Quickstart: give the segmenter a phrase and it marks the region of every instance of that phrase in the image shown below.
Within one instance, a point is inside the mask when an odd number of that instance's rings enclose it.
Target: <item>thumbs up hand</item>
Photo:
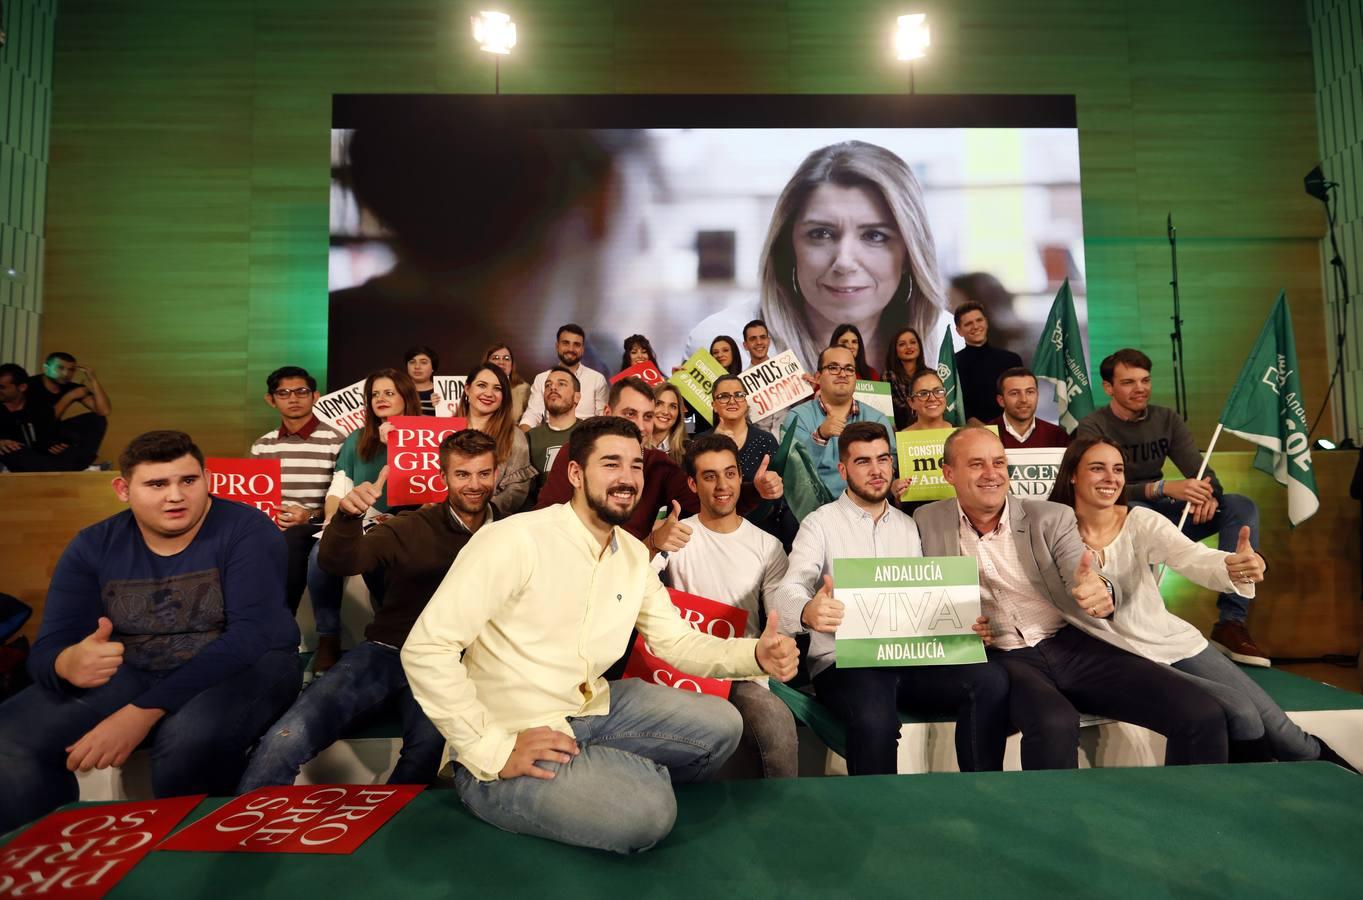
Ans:
[[[692,531],[690,526],[680,522],[681,507],[678,501],[673,500],[671,504],[671,510],[667,517],[660,522],[656,523],[650,536],[653,549],[658,552],[674,552],[682,549],[689,542]]]
[[[1263,580],[1266,569],[1266,564],[1262,557],[1254,550],[1251,543],[1249,526],[1241,526],[1235,552],[1225,557],[1225,563],[1232,582],[1243,584],[1256,583]]]
[[[780,681],[785,682],[793,678],[798,669],[799,651],[793,639],[779,632],[777,615],[769,614],[765,628],[759,638],[755,649],[756,659],[764,672]]]
[[[1092,569],[1092,552],[1086,548],[1076,569],[1070,588],[1070,593],[1083,611],[1094,618],[1104,618],[1113,613],[1115,609],[1107,583]]]
[[[382,499],[386,480],[388,473],[388,467],[384,465],[374,483],[364,482],[357,485],[341,500],[339,505],[340,509],[352,516],[360,516]]]
[[[841,623],[845,609],[844,604],[833,596],[833,584],[830,576],[824,574],[821,586],[812,599],[807,602],[801,614],[801,620],[811,631],[834,634]]]
[[[764,500],[777,500],[783,496],[783,481],[780,474],[769,470],[770,455],[765,455],[753,479],[753,483],[759,494]]]
[[[123,662],[124,645],[120,642],[110,640],[113,629],[112,621],[106,617],[100,617],[95,631],[81,641],[68,647],[59,654],[54,664],[55,673],[74,687],[85,689],[107,684]]]

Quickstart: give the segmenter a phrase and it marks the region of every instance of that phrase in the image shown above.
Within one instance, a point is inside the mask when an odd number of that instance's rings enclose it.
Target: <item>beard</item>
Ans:
[[[555,416],[562,415],[574,408],[570,398],[568,399],[560,399],[552,401],[548,400],[545,401],[545,408],[548,413]]]
[[[878,493],[874,491],[867,485],[859,485],[849,480],[847,483],[848,490],[856,496],[869,503],[877,503],[886,500],[890,493],[892,481],[887,480],[883,489]]]
[[[483,513],[487,508],[492,492],[487,490],[480,494],[476,502],[472,502],[461,494],[451,490],[448,494],[448,502],[454,510],[468,516],[477,516]]]
[[[639,499],[639,493],[635,490],[632,499],[624,509],[612,505],[607,491],[596,492],[589,483],[584,490],[588,507],[604,522],[612,526],[621,526],[628,522],[634,512]]]

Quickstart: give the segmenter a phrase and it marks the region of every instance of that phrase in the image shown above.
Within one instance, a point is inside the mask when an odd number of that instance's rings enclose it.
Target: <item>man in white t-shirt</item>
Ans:
[[[654,535],[659,547],[677,547],[654,558],[666,583],[681,591],[741,608],[749,612],[744,637],[757,637],[762,631],[762,618],[786,572],[787,560],[780,542],[736,513],[742,479],[736,444],[726,435],[707,433],[688,443],[684,464],[690,486],[699,496],[700,514],[678,522],[679,505]],[[743,718],[743,736],[739,755],[760,765],[760,774],[768,779],[797,776],[797,743],[794,718],[786,705],[768,690],[765,676],[733,682],[729,698]],[[659,540],[657,535],[666,531],[672,539]]]
[[[610,387],[605,375],[580,363],[585,347],[585,333],[580,325],[569,323],[560,327],[556,336],[556,352],[560,365],[574,373],[579,382],[580,396],[576,412],[577,418],[584,419],[602,414],[607,404]],[[545,421],[546,415],[544,400],[545,382],[552,368],[536,375],[531,387],[526,409],[519,422],[519,427],[526,432]]]

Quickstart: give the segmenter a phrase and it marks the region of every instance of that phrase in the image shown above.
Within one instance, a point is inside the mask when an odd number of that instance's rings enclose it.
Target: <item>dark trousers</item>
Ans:
[[[318,540],[314,537],[321,526],[309,523],[289,527],[283,531],[287,550],[286,601],[291,612],[296,614],[301,601],[302,593],[308,585],[308,573],[309,557]]]
[[[1090,713],[1145,727],[1167,737],[1165,765],[1213,764],[1227,762],[1227,717],[1213,698],[1170,668],[1131,654],[1068,626],[1035,646],[1005,651],[990,650],[990,657],[1006,667],[1012,684],[1010,706],[1013,724],[1022,731],[1021,753],[1023,769],[1064,769],[1077,767],[1080,712]]]
[[[39,472],[82,471],[94,462],[108,425],[107,418],[93,413],[87,413],[59,422],[57,435],[50,440],[52,444],[66,443],[68,448],[58,453],[51,453],[46,450],[24,447],[10,453],[0,455],[0,463],[13,472]]]
[[[916,713],[956,713],[956,753],[960,771],[1001,771],[1005,744],[1009,731],[1009,676],[997,662],[969,665],[839,669],[835,663],[813,678],[817,696],[839,716],[846,726],[846,757],[849,775],[894,774],[897,769],[897,747],[901,727],[900,708]]]
[[[244,768],[248,750],[297,696],[301,674],[295,649],[268,651],[252,666],[199,693],[177,711],[162,718],[151,731],[144,745],[150,745],[153,792],[157,798],[199,793],[221,796],[233,793]],[[0,706],[0,833],[34,820],[79,797],[76,776],[66,769],[67,748],[115,711],[132,702],[164,676],[124,665],[106,685],[86,690],[57,691],[33,684]]]

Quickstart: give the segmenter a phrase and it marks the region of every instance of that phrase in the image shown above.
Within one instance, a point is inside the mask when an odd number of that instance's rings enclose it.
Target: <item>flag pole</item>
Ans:
[[[1210,457],[1217,441],[1223,429],[1222,423],[1218,422],[1205,453],[1202,458],[1195,480],[1200,480],[1204,477]],[[1181,533],[1191,508],[1191,501],[1185,502],[1185,504],[1177,525],[1178,529]],[[1162,563],[1156,575],[1157,586],[1161,581],[1166,567]]]

